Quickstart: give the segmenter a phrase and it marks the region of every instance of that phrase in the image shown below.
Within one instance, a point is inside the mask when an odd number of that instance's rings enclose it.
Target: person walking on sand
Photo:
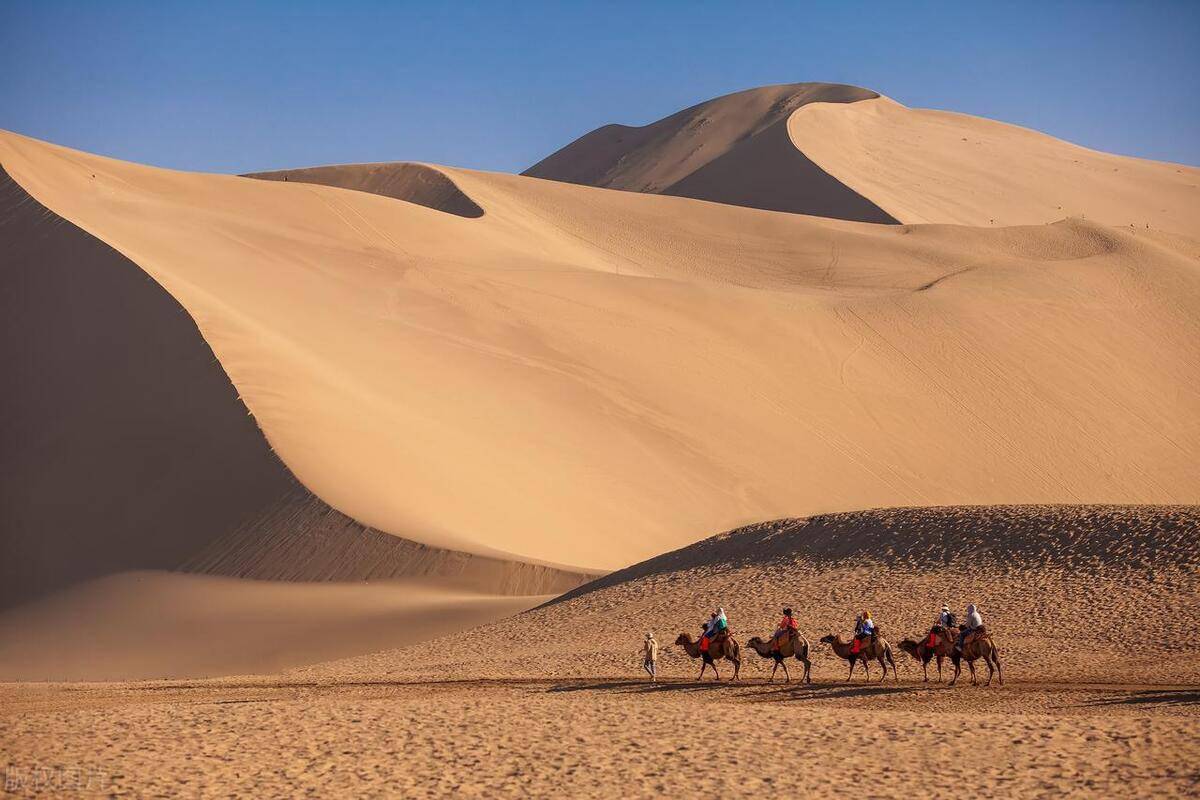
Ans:
[[[653,632],[646,632],[643,647],[643,667],[650,677],[651,680],[656,682],[656,667],[658,656],[658,644],[654,636]]]

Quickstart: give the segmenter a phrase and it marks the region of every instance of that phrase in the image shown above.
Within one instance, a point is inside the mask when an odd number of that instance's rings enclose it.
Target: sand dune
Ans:
[[[1200,168],[1119,156],[1080,147],[1032,130],[964,114],[906,107],[884,97],[850,105],[813,104],[790,116],[787,129],[796,147],[841,183],[857,191],[902,222],[980,225],[1026,225],[1079,216],[1111,225],[1169,231],[1193,237],[1200,235]]]
[[[109,572],[141,568],[172,568],[291,486],[287,471],[269,449],[210,350],[181,306],[120,253],[39,205],[5,174],[0,178],[2,255],[0,363],[4,363],[6,391],[0,393],[0,423],[3,427],[0,467],[0,607]]]
[[[526,170],[526,175],[595,186],[675,195],[752,207],[871,222],[942,223],[989,226],[1041,224],[1076,216],[1115,225],[1163,230],[1195,237],[1200,231],[1200,168],[1095,152],[1025,128],[963,114],[910,108],[868,90],[829,84],[794,84],[749,90],[708,101],[638,129],[613,124],[596,129]]]
[[[901,509],[854,512],[763,523],[724,534],[610,574],[524,614],[425,645],[306,668],[295,674],[318,679],[338,674],[435,675],[458,678],[527,677],[577,678],[637,674],[636,650],[642,630],[656,630],[665,650],[663,670],[668,677],[692,677],[698,666],[671,644],[679,631],[694,633],[713,607],[724,605],[736,634],[769,636],[784,604],[793,607],[814,651],[814,681],[844,680],[846,669],[817,639],[831,631],[849,638],[855,615],[868,608],[892,643],[927,632],[943,601],[962,613],[969,601],[978,604],[1002,654],[1009,683],[1198,683],[1200,674],[1194,648],[1184,645],[1200,617],[1200,507],[1044,507]],[[921,669],[905,655],[900,677],[921,680]],[[765,678],[762,661],[750,653],[746,677]]]
[[[483,210],[463,193],[446,173],[430,166],[413,163],[384,163],[380,164],[355,164],[283,170],[247,174],[246,177],[332,186],[378,194],[469,218],[482,217]]]
[[[1200,499],[1193,466],[1200,450],[1197,395],[1200,282],[1195,241],[1154,231],[1115,229],[1088,220],[1003,229],[859,224],[510,176],[440,168],[486,214],[471,219],[376,195],[314,185],[171,172],[102,159],[7,134],[0,142],[0,162],[41,203],[126,254],[186,307],[273,447],[306,488],[363,525],[439,548],[603,569],[621,566],[694,540],[703,532],[767,518],[874,506],[1050,502],[1191,503]]]
[[[513,595],[557,593],[589,577],[539,565],[475,556],[419,545],[364,528],[331,509],[298,484],[270,448],[186,311],[125,256],[37,203],[5,173],[0,173],[3,250],[3,362],[11,390],[3,393],[0,501],[0,608],[57,590],[82,580],[132,569],[184,569],[232,576],[295,581],[345,581],[422,576],[470,577],[475,591]]]
[[[805,83],[757,88],[703,102],[644,127],[606,125],[578,139],[524,171],[524,175],[608,188],[673,195],[764,209],[871,222],[894,222],[891,216],[819,168],[792,144],[788,134],[788,118],[799,108],[811,103],[851,104],[879,96],[872,91],[837,84]]]

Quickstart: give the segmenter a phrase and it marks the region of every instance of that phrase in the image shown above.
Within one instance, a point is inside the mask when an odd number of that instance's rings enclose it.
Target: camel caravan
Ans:
[[[964,660],[970,672],[972,685],[979,685],[975,662],[981,659],[989,670],[985,686],[990,685],[994,675],[1003,686],[1003,678],[998,650],[983,623],[982,616],[974,605],[968,605],[966,620],[960,625],[947,605],[943,606],[934,625],[918,639],[903,639],[898,647],[922,665],[925,683],[929,681],[928,664],[935,659],[940,683],[943,679],[943,664],[948,658],[955,669],[949,685],[954,686],[961,674]],[[861,663],[865,680],[870,681],[870,663],[876,661],[881,671],[880,682],[886,680],[889,666],[895,680],[899,680],[892,648],[875,623],[868,610],[855,619],[855,635],[848,641],[833,633],[821,637],[820,643],[829,645],[835,655],[849,663],[847,682],[852,680],[856,666]],[[700,680],[711,667],[716,680],[721,680],[717,662],[728,661],[734,666],[732,680],[740,679],[741,647],[730,630],[724,609],[719,607],[705,624],[699,640],[681,632],[675,641],[692,659],[701,659]],[[810,642],[800,633],[792,609],[784,608],[782,618],[773,635],[767,639],[755,635],[746,644],[761,657],[774,662],[768,682],[773,682],[779,668],[783,668],[785,682],[790,682],[789,660],[794,659],[803,665],[802,682],[811,684]],[[652,633],[646,633],[645,668],[653,680],[657,680],[656,666],[658,647]]]

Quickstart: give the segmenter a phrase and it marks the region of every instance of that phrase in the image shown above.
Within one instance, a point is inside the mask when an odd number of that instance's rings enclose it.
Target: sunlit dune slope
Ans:
[[[802,83],[764,87],[735,93],[707,101],[645,126],[606,125],[591,132],[527,169],[524,175],[608,188],[681,196],[743,206],[871,222],[894,222],[891,216],[820,169],[793,145],[788,134],[788,118],[793,112],[809,103],[850,104],[879,96],[875,92],[851,86],[819,83]]]
[[[608,125],[587,134],[527,170],[526,175],[601,187],[683,196],[752,207],[871,222],[946,223],[986,226],[1041,224],[1075,216],[1114,225],[1162,230],[1192,236],[1200,235],[1200,168],[1099,153],[1028,129],[963,114],[906,107],[871,91],[848,86],[809,83],[764,87],[715,98],[643,127]]]
[[[1108,224],[1200,236],[1200,168],[1114,155],[1081,147],[1026,128],[952,112],[908,108],[886,97],[853,104],[812,104],[800,109],[788,119],[788,131],[796,147],[837,180],[863,195],[901,222],[982,225],[1021,225],[1055,221],[1067,217],[1082,217]]]
[[[0,170],[0,359],[6,380],[0,408],[0,609],[96,576],[136,569],[183,569],[227,576],[298,581],[347,581],[423,577],[456,580],[476,591],[509,595],[537,595],[563,591],[590,577],[549,567],[470,555],[421,545],[365,528],[335,511],[298,484],[273,452],[184,308],[124,255],[40,205]]]
[[[371,193],[306,184],[171,172],[103,159],[6,134],[0,142],[0,161],[33,197],[134,260],[187,309],[278,455],[311,491],[362,524],[429,545],[611,569],[692,541],[701,533],[767,518],[877,506],[1033,502],[1198,503],[1200,379],[1200,272],[1195,241],[1150,230],[1111,229],[1090,220],[1001,229],[863,224],[464,170],[440,170],[485,213],[470,219]]]
[[[1200,676],[1193,649],[1183,645],[1200,620],[1200,507],[1020,506],[872,510],[762,523],[711,538],[611,574],[532,611],[400,653],[391,651],[305,669],[307,676],[427,674],[452,677],[533,676],[623,676],[638,670],[637,643],[646,629],[657,633],[663,655],[662,674],[667,678],[693,677],[699,667],[672,644],[680,631],[693,634],[718,604],[726,609],[733,632],[744,645],[751,636],[770,637],[784,605],[792,607],[812,649],[814,681],[842,681],[848,670],[818,639],[831,631],[848,640],[855,616],[868,609],[896,651],[901,679],[921,679],[922,668],[896,647],[901,640],[927,634],[944,602],[962,617],[967,602],[977,604],[1000,652],[1007,682],[1194,683]],[[746,648],[745,678],[765,677],[771,666]]]

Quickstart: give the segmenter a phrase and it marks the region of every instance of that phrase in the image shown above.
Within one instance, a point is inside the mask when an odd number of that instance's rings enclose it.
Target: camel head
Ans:
[[[675,642],[676,645],[682,645],[691,644],[692,640],[690,636],[685,633],[680,633]]]
[[[764,641],[759,636],[754,636],[747,641],[747,645],[753,647],[764,644]]]
[[[838,643],[839,639],[835,634],[830,633],[822,637],[819,642],[832,645],[833,644]]]
[[[901,650],[907,653],[915,659],[919,659],[918,652],[918,643],[911,639],[905,639],[898,643],[898,646]]]

